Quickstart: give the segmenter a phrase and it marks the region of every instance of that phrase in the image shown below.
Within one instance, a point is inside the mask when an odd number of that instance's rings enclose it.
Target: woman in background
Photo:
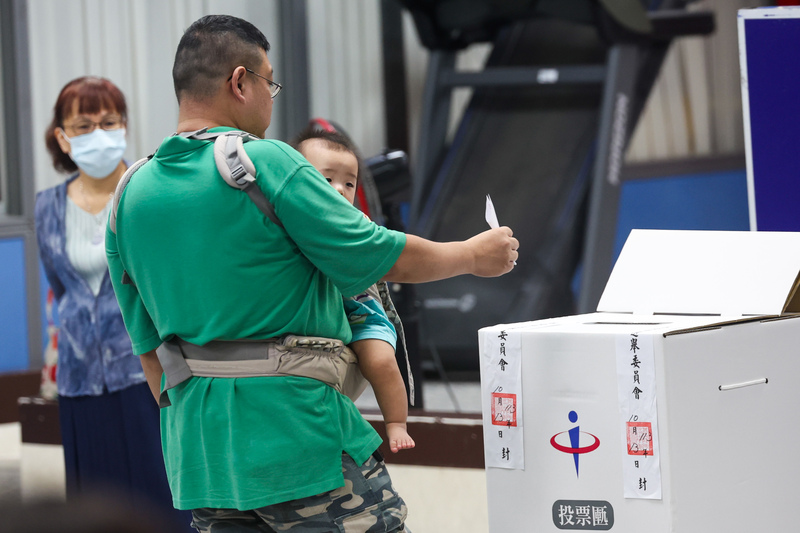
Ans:
[[[36,231],[44,271],[56,298],[60,328],[58,347],[57,383],[61,431],[64,450],[68,500],[84,492],[112,491],[134,502],[168,508],[187,532],[192,515],[174,510],[167,482],[160,443],[158,406],[154,403],[138,357],[134,355],[109,277],[105,252],[105,229],[115,188],[127,167],[122,158],[126,147],[127,106],[122,92],[110,80],[94,77],[81,77],[68,82],[61,91],[54,107],[52,120],[44,136],[55,170],[71,174],[67,181],[37,194],[35,210]]]

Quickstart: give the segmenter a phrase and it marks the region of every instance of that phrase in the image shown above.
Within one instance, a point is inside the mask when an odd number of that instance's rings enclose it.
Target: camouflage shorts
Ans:
[[[296,533],[411,533],[404,526],[407,510],[405,503],[392,486],[390,477],[383,461],[372,456],[359,468],[349,456],[343,453],[342,460],[345,483],[343,487],[318,495],[246,511],[205,508],[193,510],[193,525],[198,531],[212,533],[250,531],[273,533],[289,531]]]

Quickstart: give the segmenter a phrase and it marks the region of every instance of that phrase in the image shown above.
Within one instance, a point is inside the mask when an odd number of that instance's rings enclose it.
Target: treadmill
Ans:
[[[437,241],[463,240],[488,228],[483,216],[487,194],[491,196],[501,225],[511,226],[520,243],[518,264],[510,274],[497,278],[462,277],[415,286],[414,301],[399,304],[414,309],[420,351],[439,370],[478,371],[477,330],[483,327],[593,311],[610,274],[620,185],[620,173],[626,147],[671,42],[676,36],[712,33],[714,25],[711,13],[686,11],[687,1],[591,0],[399,0],[412,14],[421,42],[431,51],[424,94],[420,138],[414,159],[408,232]],[[460,72],[455,69],[456,52],[478,41],[494,45],[482,72]],[[451,141],[446,140],[452,89],[471,86],[474,92]]]

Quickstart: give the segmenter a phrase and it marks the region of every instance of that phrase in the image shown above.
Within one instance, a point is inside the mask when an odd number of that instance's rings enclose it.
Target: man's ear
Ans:
[[[244,100],[244,95],[243,80],[247,73],[245,67],[239,65],[233,72],[231,79],[229,83],[229,88],[234,96],[238,100]]]

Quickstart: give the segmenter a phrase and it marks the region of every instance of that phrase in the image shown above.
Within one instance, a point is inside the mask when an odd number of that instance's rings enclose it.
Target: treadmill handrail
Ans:
[[[473,87],[530,86],[556,84],[596,84],[603,83],[606,73],[606,65],[571,65],[557,66],[543,67],[530,66],[516,67],[492,67],[477,71],[463,71],[447,70],[439,74],[440,86],[452,88],[459,87]],[[681,36],[711,34],[715,29],[714,13],[707,11],[690,12],[674,9],[647,13],[653,27],[653,34],[639,39],[653,41],[669,40]]]

